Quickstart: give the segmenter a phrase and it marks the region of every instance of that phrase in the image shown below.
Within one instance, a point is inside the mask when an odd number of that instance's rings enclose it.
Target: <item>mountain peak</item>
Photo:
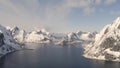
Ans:
[[[120,17],[118,17],[118,18],[114,20],[112,24],[107,25],[100,31],[101,32],[97,34],[94,41],[92,42],[87,46],[85,48],[84,56],[88,58],[95,59],[107,60],[112,61],[120,61],[120,57],[119,59],[120,55],[120,42],[119,44],[120,40]]]
[[[118,17],[113,21],[116,22],[120,22],[120,17]]]
[[[120,29],[120,17],[119,17],[115,19],[111,25],[111,27],[115,28],[116,29]]]

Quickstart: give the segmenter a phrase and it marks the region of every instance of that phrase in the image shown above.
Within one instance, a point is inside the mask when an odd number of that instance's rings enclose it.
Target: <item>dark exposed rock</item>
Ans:
[[[104,33],[105,35],[108,31],[108,28],[107,28]]]
[[[103,43],[100,45],[101,47],[107,49],[105,48],[110,48],[114,47],[114,43],[117,41],[111,37],[108,38],[106,38],[104,42],[103,40]]]
[[[120,29],[120,25],[119,24],[118,29]]]
[[[114,60],[117,58],[113,55],[106,53],[105,54],[105,58],[107,61]]]
[[[120,51],[120,44],[119,44],[117,45],[115,45],[112,49],[111,47],[111,51]]]
[[[5,44],[4,41],[4,37],[3,33],[0,33],[0,46],[1,46]]]

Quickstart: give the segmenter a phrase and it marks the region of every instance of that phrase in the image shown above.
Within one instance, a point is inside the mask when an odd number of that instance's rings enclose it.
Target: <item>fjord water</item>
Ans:
[[[30,44],[32,45],[27,45],[27,48],[30,48],[26,50],[17,51],[13,53],[7,55],[0,60],[0,68],[120,68],[120,63],[116,62],[110,62],[104,61],[92,60],[84,58],[82,55],[83,50],[81,46],[80,45],[64,46],[53,45],[37,44]],[[34,49],[31,49],[32,48]]]

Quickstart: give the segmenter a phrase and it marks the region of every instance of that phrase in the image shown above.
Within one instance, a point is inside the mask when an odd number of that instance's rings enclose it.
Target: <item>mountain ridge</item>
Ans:
[[[120,17],[119,17],[112,22],[112,23],[107,25],[96,35],[95,40],[88,45],[83,49],[85,49],[84,54],[85,57],[93,59],[105,60],[112,61],[119,61],[120,63],[120,51],[119,53],[120,49],[120,42],[119,44],[120,40]]]

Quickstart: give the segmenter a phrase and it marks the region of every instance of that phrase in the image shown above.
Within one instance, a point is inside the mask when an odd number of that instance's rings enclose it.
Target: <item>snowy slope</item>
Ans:
[[[26,32],[24,30],[20,30],[18,27],[14,27],[10,29],[12,35],[16,42],[23,43],[24,43],[25,35],[26,37]]]
[[[44,29],[40,30],[36,30],[31,32],[27,34],[25,38],[25,42],[30,43],[46,43],[50,42],[50,36],[49,32],[48,32]]]
[[[94,38],[96,34],[96,32],[85,32],[81,31],[66,33],[51,33],[47,31],[44,29],[38,29],[34,30],[29,33],[26,33],[26,31],[22,30],[17,27],[12,28],[8,27],[6,27],[8,31],[9,30],[10,31],[15,41],[21,43],[50,43],[51,42],[55,44],[63,44],[61,45],[66,44],[67,45],[77,43],[81,43],[82,44],[86,43],[86,44],[92,41]]]
[[[104,27],[100,32],[100,33],[96,35],[95,40],[87,46],[85,48],[84,56],[88,58],[96,59],[103,60],[116,61],[120,61],[120,17],[119,17],[115,20],[114,20],[112,24],[109,24]]]
[[[44,29],[39,30],[39,29],[32,31],[29,33],[28,33],[24,30],[19,29],[21,28],[16,27],[10,28],[12,27],[6,27],[6,29],[10,31],[13,38],[16,42],[21,43],[46,43],[50,42],[50,33],[48,32]]]
[[[51,33],[50,35],[50,39],[53,40],[51,41],[55,43],[60,41],[61,40],[65,37],[66,37],[66,34],[64,33]]]
[[[87,32],[77,31],[76,33],[79,38],[80,39],[86,41],[91,41],[96,37],[94,36],[98,33],[96,31],[92,32]]]
[[[91,42],[92,40],[93,42],[93,38],[94,39],[96,34],[98,33],[94,32],[88,32],[78,31],[76,32],[71,32],[62,37],[57,43],[58,44],[62,45],[66,44],[67,45],[79,43],[83,45],[83,44],[87,44]]]
[[[14,40],[11,34],[11,32],[4,27],[0,25],[0,57],[10,52],[21,49],[21,46],[15,41]]]
[[[68,33],[67,36],[68,41],[72,42],[73,41],[79,40],[79,38],[76,33],[72,32],[70,33]]]
[[[85,32],[81,31],[66,33],[67,34],[63,33],[51,33],[47,31],[44,29],[37,29],[32,31],[28,33],[26,31],[19,29],[21,28],[16,27],[10,28],[12,27],[6,27],[7,31],[9,31],[9,32],[11,36],[11,38],[14,38],[12,39],[18,43],[22,44],[23,43],[50,43],[51,42],[55,44],[60,44],[65,45],[63,44],[69,45],[70,44],[81,43],[82,44],[91,42],[94,38],[96,34],[96,32],[90,33],[92,32]]]

